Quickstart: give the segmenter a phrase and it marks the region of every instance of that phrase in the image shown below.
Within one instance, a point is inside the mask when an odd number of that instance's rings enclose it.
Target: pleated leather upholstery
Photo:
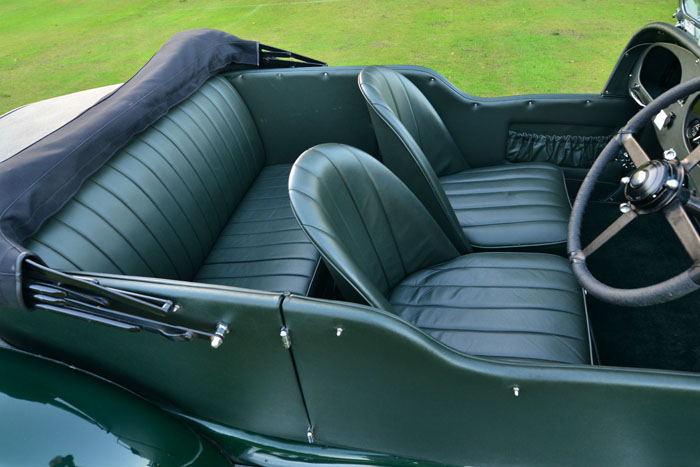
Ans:
[[[566,226],[570,212],[570,206],[561,168],[548,163],[503,165],[471,170],[441,118],[421,91],[403,75],[387,67],[370,66],[362,70],[359,77],[359,86],[368,104],[383,161],[418,197],[462,252],[467,252],[460,242],[468,243],[481,248],[536,248],[547,245],[564,245],[566,241]],[[507,225],[506,220],[511,217],[517,220]]]
[[[471,254],[427,268],[409,276],[394,288],[389,299],[397,314],[447,345],[472,355],[510,360],[536,360],[561,363],[590,363],[588,333],[582,291],[572,274],[566,259],[555,255],[532,253],[487,252]]]
[[[265,167],[237,208],[231,219],[222,232],[209,255],[195,277],[195,281],[269,290],[290,291],[301,294],[307,294],[315,269],[319,262],[319,254],[299,225],[291,211],[287,186],[291,164]]]
[[[567,196],[561,196],[567,191],[561,170],[553,165],[544,163],[521,163],[519,164],[473,169],[440,178],[440,182],[455,211],[458,221],[473,245],[482,248],[525,247],[558,244],[566,237],[571,206]]]
[[[399,179],[371,156],[357,149],[337,144],[324,144],[308,150],[296,162],[288,182],[292,208],[302,226],[331,267],[354,287],[371,305],[396,314],[451,347],[473,355],[516,361],[541,361],[584,364],[590,362],[588,327],[583,295],[565,259],[558,256],[535,253],[476,253],[460,256],[423,205]]]
[[[289,206],[267,211],[267,222],[251,222],[246,230],[232,225],[248,219],[263,218],[250,202],[241,203],[248,192],[285,191],[287,181],[283,176],[290,167],[263,169],[265,158],[264,149],[253,120],[244,102],[230,83],[221,77],[213,77],[194,94],[133,140],[85,183],[83,187],[65,207],[49,220],[27,245],[52,267],[65,270],[77,270],[189,280],[199,277],[221,284],[306,293],[310,280],[309,266],[306,260],[297,276],[278,275],[279,270],[289,271],[300,265],[296,257],[310,258],[310,244],[292,243],[284,252],[273,247],[222,251],[223,238],[212,251],[223,232],[245,232],[255,238],[259,237],[257,230],[268,232],[281,225],[287,225],[275,240],[279,242],[298,240],[301,232],[298,226],[296,232],[288,225],[291,217]],[[251,266],[232,273],[224,271],[224,262]],[[292,261],[281,269],[280,263],[288,258]],[[250,271],[250,277],[244,277],[243,269]],[[251,261],[260,261],[253,270]],[[279,215],[282,224],[274,222]],[[294,278],[288,284],[285,277]]]

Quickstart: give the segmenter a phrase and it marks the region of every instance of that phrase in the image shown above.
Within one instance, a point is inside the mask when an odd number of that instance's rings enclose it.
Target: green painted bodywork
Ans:
[[[0,464],[10,466],[49,465],[69,467],[74,466],[144,466],[148,465],[171,466],[225,466],[229,463],[210,443],[181,422],[132,393],[78,370],[44,359],[7,349],[0,349],[0,409],[0,421]]]
[[[446,464],[406,458],[402,456],[390,455],[363,450],[338,448],[315,444],[302,443],[276,438],[267,437],[233,428],[207,422],[191,420],[192,426],[208,438],[213,440],[239,462],[257,466],[281,465],[285,466],[298,465],[379,465],[389,467],[404,467],[420,465],[426,467],[444,466]]]

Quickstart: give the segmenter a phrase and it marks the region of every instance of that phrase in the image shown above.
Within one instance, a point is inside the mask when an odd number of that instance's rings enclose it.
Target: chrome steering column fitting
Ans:
[[[620,211],[624,213],[633,210],[639,214],[643,214],[660,211],[679,197],[680,189],[685,178],[685,170],[682,165],[677,159],[675,151],[669,149],[664,155],[665,160],[652,160],[640,166],[629,178],[625,177],[622,181],[627,181],[624,191],[627,202],[620,206]]]

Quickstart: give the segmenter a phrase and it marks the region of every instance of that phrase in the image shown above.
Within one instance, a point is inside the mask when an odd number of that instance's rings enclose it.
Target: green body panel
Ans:
[[[451,350],[392,315],[364,307],[293,297],[283,303],[284,317],[294,338],[293,350],[302,388],[318,443],[342,447],[371,450],[450,464],[587,465],[681,465],[695,462],[700,456],[697,434],[700,423],[700,375],[584,366],[516,365],[477,359]],[[520,387],[517,398],[513,386]],[[336,327],[343,327],[338,337]]]
[[[328,466],[333,465],[367,465],[393,467],[414,466],[432,467],[443,466],[443,463],[434,463],[362,450],[356,450],[337,448],[316,444],[302,443],[268,437],[207,422],[191,420],[192,425],[200,433],[214,441],[235,459],[240,462],[257,466],[270,466],[281,465],[285,466],[300,465]]]
[[[191,415],[263,434],[304,441],[308,423],[289,352],[282,345],[279,335],[282,324],[279,307],[282,296],[278,294],[237,290],[223,287],[144,278],[124,279],[109,279],[103,276],[94,276],[104,285],[171,299],[182,307],[175,318],[209,326],[212,333],[218,322],[228,323],[230,331],[222,345],[214,350],[206,340],[198,339],[188,342],[174,342],[156,334],[145,332],[130,333],[43,311],[0,309],[0,337],[16,347],[52,357],[87,370],[127,387],[163,406],[179,409]]]
[[[15,351],[0,348],[0,414],[0,444],[0,464],[10,466],[37,465],[86,466],[117,466],[121,467],[154,465],[165,466],[224,466],[229,464],[213,446],[179,421],[131,393],[81,371]]]

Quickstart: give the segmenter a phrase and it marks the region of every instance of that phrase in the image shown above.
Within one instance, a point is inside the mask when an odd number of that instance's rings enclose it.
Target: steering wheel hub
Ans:
[[[677,196],[685,175],[683,167],[677,160],[652,160],[636,169],[625,187],[625,195],[627,199],[637,212],[641,214],[659,211],[670,204]]]

